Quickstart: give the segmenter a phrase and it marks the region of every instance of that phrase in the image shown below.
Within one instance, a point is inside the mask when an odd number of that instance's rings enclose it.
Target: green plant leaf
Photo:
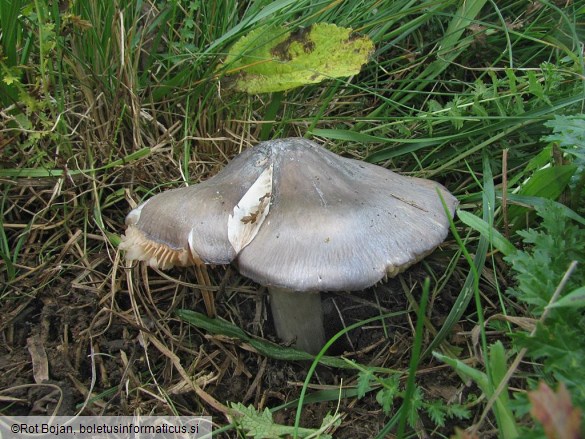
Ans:
[[[477,295],[478,282],[478,274],[483,270],[489,245],[487,238],[482,235],[475,251],[475,255],[471,263],[472,265],[464,284],[452,308],[439,331],[427,348],[423,354],[424,357],[433,351],[451,332],[454,326],[459,320],[467,308],[468,305],[474,295]],[[482,194],[483,202],[483,220],[488,224],[493,223],[493,216],[495,201],[495,192],[493,186],[493,176],[487,155],[484,155],[483,163],[484,185],[485,189]],[[452,219],[450,219],[450,227],[456,236],[456,229]],[[465,256],[467,251],[461,243],[461,250]]]
[[[488,378],[486,374],[466,364],[461,360],[449,357],[438,352],[434,351],[433,356],[439,360],[451,366],[455,371],[468,378],[474,381],[486,395],[491,396],[493,393],[493,389],[490,385]]]
[[[549,202],[536,206],[536,213],[542,220],[538,228],[518,232],[523,239],[523,249],[503,259],[511,265],[511,270],[515,275],[516,285],[508,290],[532,316],[540,317],[548,310],[545,321],[538,324],[536,333],[517,332],[512,335],[517,348],[525,348],[527,357],[539,363],[539,368],[545,373],[566,384],[568,389],[573,395],[577,404],[581,406],[585,405],[585,371],[582,366],[585,362],[585,343],[582,335],[585,330],[583,314],[585,275],[585,229],[572,222],[561,205]],[[551,300],[562,282],[568,268],[575,261],[579,264],[567,279],[558,299],[550,305]]]
[[[495,402],[494,412],[496,415],[498,424],[502,431],[502,437],[509,438],[513,438],[518,436],[517,429],[513,414],[510,409],[507,385],[504,389],[498,396]],[[505,349],[501,341],[498,341],[489,347],[489,357],[491,380],[494,389],[498,387],[505,378],[508,369]]]
[[[252,94],[287,90],[304,85],[321,82],[326,79],[351,76],[358,73],[374,48],[373,43],[368,37],[358,36],[350,29],[326,23],[321,23],[288,32],[276,27],[263,27],[256,29],[238,40],[230,50],[224,63],[230,72],[236,72],[235,89]]]
[[[579,262],[579,267],[570,278],[567,285],[567,291],[580,289],[585,283],[585,272],[580,266],[585,260],[585,230],[570,221],[563,210],[557,204],[549,203],[542,206],[536,206],[536,213],[543,219],[540,230],[530,229],[517,232],[523,239],[525,249],[508,256],[504,260],[512,265],[512,271],[515,272],[516,286],[509,289],[510,293],[526,304],[530,305],[529,309],[533,315],[540,316],[548,305],[557,286],[561,281],[570,263],[575,260]],[[580,317],[565,315],[562,321],[575,319],[580,323]],[[563,304],[566,296],[564,293],[558,301]],[[563,312],[571,312],[570,308],[564,307]],[[554,319],[555,315],[549,315],[548,320]]]
[[[519,192],[521,195],[534,196],[539,196],[550,199],[556,199],[562,193],[571,177],[574,173],[576,169],[576,165],[561,165],[547,168],[543,168],[535,172],[523,186]]]
[[[369,370],[365,370],[358,373],[357,386],[357,396],[359,400],[367,394],[372,388],[370,382],[372,379],[372,374]]]
[[[399,376],[395,375],[383,380],[383,388],[377,392],[376,396],[376,400],[383,410],[385,414],[389,414],[393,404],[395,398],[399,393],[399,389],[400,381]]]
[[[405,430],[406,421],[412,427],[415,425],[422,398],[420,391],[415,382],[416,378],[416,373],[421,357],[424,323],[430,288],[430,278],[426,278],[423,283],[423,290],[417,313],[417,321],[415,331],[414,343],[412,348],[408,374],[404,395],[403,408],[397,432],[397,437],[403,437]],[[445,208],[445,203],[441,196],[441,201]]]
[[[457,404],[447,405],[447,408],[449,417],[453,418],[464,419],[468,419],[471,415],[470,411],[464,406],[462,405]]]
[[[516,250],[512,243],[508,240],[494,228],[489,226],[487,222],[469,212],[459,210],[457,213],[458,218],[465,224],[477,231],[483,236],[489,240],[493,246],[499,250],[505,255],[509,255],[515,252]]]
[[[262,439],[279,439],[283,437],[292,437],[294,427],[277,424],[273,421],[272,413],[266,407],[263,412],[258,411],[252,406],[247,407],[240,403],[232,403],[231,406],[235,413],[232,416],[238,427],[246,432],[246,437]],[[329,414],[325,416],[319,429],[303,428],[299,428],[297,432],[297,437],[301,438],[310,437],[318,437],[324,439],[331,439],[330,435],[323,433],[332,426],[337,426],[341,423],[341,418],[339,414],[333,415]]]
[[[280,346],[265,340],[252,337],[246,333],[240,328],[220,318],[210,318],[203,314],[194,311],[181,309],[176,312],[181,319],[192,325],[210,333],[222,335],[238,339],[249,344],[253,347],[260,353],[271,358],[288,361],[313,361],[315,357],[307,353],[293,348]],[[351,364],[341,359],[329,356],[320,356],[319,363],[329,366],[350,369],[354,367]]]
[[[580,115],[567,116],[555,115],[555,119],[545,122],[544,125],[553,129],[553,134],[544,137],[541,139],[551,142],[555,142],[567,152],[585,160],[585,114],[578,114]]]
[[[440,427],[444,427],[445,425],[446,414],[445,407],[443,401],[438,401],[438,400],[426,405],[425,410],[433,422],[435,424]]]
[[[521,195],[517,194],[508,194],[508,201],[519,205],[535,209],[540,208],[544,208],[546,204],[553,205],[559,209],[564,216],[582,224],[585,225],[585,218],[580,215],[570,208],[558,202],[539,197]],[[502,200],[502,195],[498,193],[498,198]]]
[[[543,168],[538,170],[523,184],[518,193],[520,195],[541,197],[546,199],[555,200],[562,194],[577,169],[576,165],[570,164]],[[510,206],[509,211],[509,217],[513,229],[516,230],[525,222],[526,209],[520,206]]]
[[[576,289],[566,295],[557,301],[547,306],[547,308],[558,308],[565,307],[578,308],[585,307],[585,286]]]
[[[487,374],[472,367],[464,363],[458,359],[451,358],[433,351],[434,356],[452,367],[460,374],[473,380],[488,397],[492,397],[496,389],[506,374],[507,367],[505,353],[505,349],[502,343],[499,341],[489,347],[489,355],[488,359],[491,373],[491,379]],[[509,399],[507,385],[504,389],[498,396],[493,407],[501,434],[502,438],[514,438],[518,436],[517,427],[513,415],[509,406]]]

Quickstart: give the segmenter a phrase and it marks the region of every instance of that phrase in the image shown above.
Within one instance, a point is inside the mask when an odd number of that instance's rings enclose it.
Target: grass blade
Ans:
[[[420,355],[422,346],[422,342],[424,338],[423,332],[430,287],[430,279],[426,278],[423,284],[422,295],[417,316],[417,321],[415,331],[414,344],[412,350],[409,367],[409,372],[406,387],[404,393],[403,403],[397,433],[397,437],[403,437],[409,414],[412,409],[412,399],[415,389],[415,383],[416,373],[421,356]]]
[[[465,224],[480,233],[482,237],[488,238],[489,243],[499,250],[506,256],[514,253],[516,249],[513,244],[494,228],[490,226],[487,222],[469,212],[459,210],[457,213],[458,218]]]

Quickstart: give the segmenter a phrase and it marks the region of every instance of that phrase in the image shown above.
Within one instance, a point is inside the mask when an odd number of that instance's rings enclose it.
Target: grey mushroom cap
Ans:
[[[263,285],[280,287],[300,291],[362,290],[385,278],[394,276],[433,251],[446,238],[450,221],[443,208],[437,190],[442,194],[452,217],[458,202],[441,184],[427,180],[399,175],[382,167],[338,156],[311,141],[300,138],[290,138],[261,143],[237,156],[219,173],[202,183],[158,194],[132,211],[127,218],[127,228],[121,247],[129,260],[145,260],[149,265],[165,268],[175,265],[235,263],[243,275]],[[233,241],[234,226],[255,226],[254,231],[234,232],[246,237]],[[237,216],[236,211],[249,200],[252,193],[252,209]],[[259,193],[251,190],[260,182]]]
[[[263,285],[280,287],[301,291],[318,291],[359,290],[369,287],[386,277],[393,277],[430,253],[444,240],[448,232],[449,221],[439,197],[440,191],[452,217],[458,202],[442,185],[429,180],[404,176],[375,165],[341,157],[308,140],[292,138],[267,142],[257,146],[257,151],[268,155],[274,169],[272,200],[267,218],[255,237],[238,255],[235,261],[241,274]]]
[[[236,252],[228,240],[227,227],[228,216],[238,202],[258,177],[264,168],[254,160],[259,156],[252,147],[236,157],[218,173],[204,182],[187,187],[170,190],[157,194],[130,212],[126,219],[127,229],[120,248],[126,251],[127,260],[142,260],[155,267],[168,268],[176,265],[185,266],[198,263],[211,264],[228,264],[235,258]]]

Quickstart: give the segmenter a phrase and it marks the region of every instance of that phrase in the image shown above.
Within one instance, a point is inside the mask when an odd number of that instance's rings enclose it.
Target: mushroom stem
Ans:
[[[316,292],[300,293],[290,289],[275,287],[268,287],[273,320],[278,337],[286,342],[295,342],[295,346],[300,349],[312,354],[317,354],[325,343],[325,338],[320,293]]]

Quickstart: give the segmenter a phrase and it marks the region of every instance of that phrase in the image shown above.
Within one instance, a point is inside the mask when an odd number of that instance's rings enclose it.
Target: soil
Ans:
[[[188,285],[196,282],[193,272],[175,269],[163,274],[141,266],[126,270],[104,245],[104,250],[84,267],[70,267],[58,276],[41,270],[38,274],[42,279],[30,277],[27,291],[24,281],[6,298],[0,323],[0,413],[7,415],[57,414],[110,415],[156,414],[211,415],[219,426],[229,424],[222,408],[235,401],[260,409],[278,407],[299,397],[310,363],[277,360],[260,355],[244,343],[227,337],[205,333],[178,319],[174,312],[182,308],[206,312],[199,289]],[[411,310],[352,331],[335,344],[328,354],[345,356],[361,364],[396,370],[407,370],[416,316],[403,291],[409,287],[416,302],[420,299],[420,284],[426,274],[420,263],[400,277],[358,293],[322,293],[329,337],[345,326],[390,311]],[[215,303],[218,315],[255,336],[278,341],[264,302],[264,290],[223,266],[208,269],[212,289],[217,290]],[[378,434],[401,401],[397,399],[390,413],[384,413],[373,390],[360,399],[355,396],[308,404],[304,407],[301,424],[305,427],[319,427],[327,413],[343,413],[343,423],[332,435],[338,438],[370,438]],[[462,393],[461,381],[449,370],[426,358],[420,366],[420,385],[430,398],[455,401]],[[319,366],[311,382],[310,393],[322,389],[355,388],[357,371]],[[438,329],[454,302],[446,287],[442,295],[432,299],[429,323]],[[296,406],[274,411],[274,422],[293,426]],[[420,433],[433,431],[434,423],[421,417]],[[233,428],[219,437],[238,437]],[[197,393],[186,378],[194,381],[203,393]],[[453,432],[453,424],[441,429],[446,435]]]

